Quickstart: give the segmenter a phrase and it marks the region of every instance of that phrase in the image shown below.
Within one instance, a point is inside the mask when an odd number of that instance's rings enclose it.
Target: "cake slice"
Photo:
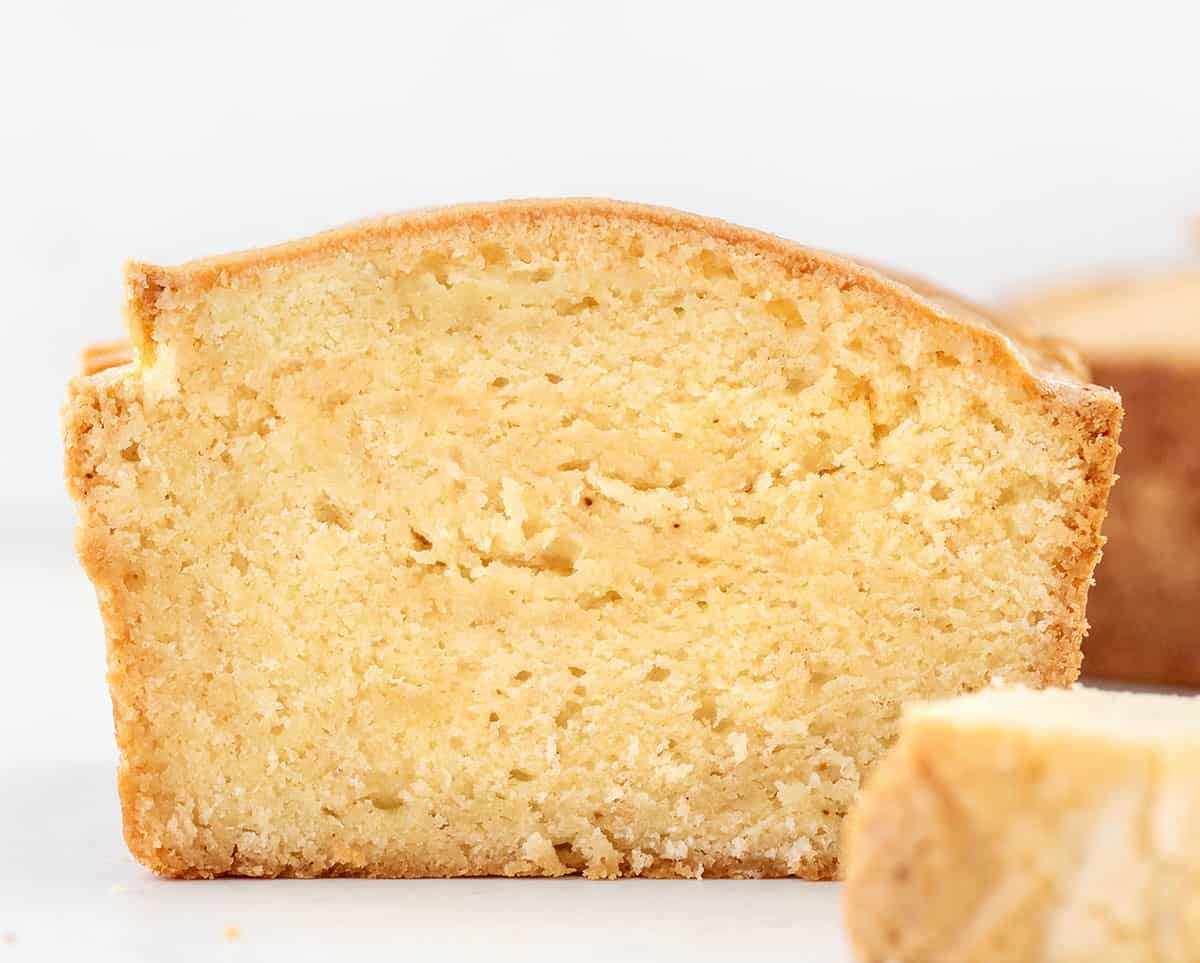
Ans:
[[[865,775],[892,740],[903,701],[978,688],[997,674],[1041,686],[1076,678],[1087,593],[1114,463],[1120,406],[1114,393],[1033,367],[1008,337],[979,318],[958,317],[866,268],[762,234],[673,211],[587,200],[502,203],[386,218],[275,248],[163,268],[133,263],[126,272],[133,363],[106,349],[72,385],[66,413],[67,476],[80,510],[79,553],[96,586],[107,630],[126,839],[137,858],[162,875],[462,875],[832,876],[836,869],[841,820]]]
[[[863,961],[909,963],[1190,963],[1200,958],[1200,698],[1083,690],[998,689],[906,709],[899,741],[872,778],[848,824],[845,907],[851,942]]]
[[[1011,309],[1042,332],[1073,340],[1082,350],[1097,382],[1113,386],[1122,393],[1128,415],[1123,430],[1122,482],[1115,491],[1106,528],[1109,541],[1088,612],[1093,627],[1085,648],[1084,671],[1091,675],[1142,682],[1200,686],[1200,645],[1195,628],[1200,622],[1200,528],[1200,387],[1200,270],[1180,270],[1052,289],[1014,304]]]

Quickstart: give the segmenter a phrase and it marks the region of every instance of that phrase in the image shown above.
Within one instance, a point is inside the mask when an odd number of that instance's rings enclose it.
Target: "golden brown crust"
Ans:
[[[1011,337],[1040,369],[1048,373],[1081,381],[1090,381],[1090,373],[1074,346],[1058,339],[1039,336],[1029,328],[1003,317],[916,276],[866,262],[855,261],[909,288],[922,297],[963,318],[973,319],[982,326],[994,328]],[[88,345],[83,352],[83,374],[89,374],[134,360],[132,343],[125,338]],[[131,298],[139,302],[147,300],[147,289],[137,282],[131,288]],[[139,303],[134,312],[149,313],[149,309]]]
[[[955,888],[945,890],[938,886],[938,877],[950,867],[953,848],[946,842],[947,827],[955,827],[964,820],[956,811],[953,789],[939,771],[947,746],[928,737],[922,741],[903,728],[899,740],[879,765],[858,804],[847,817],[845,851],[842,867],[846,882],[842,913],[848,937],[858,959],[879,963],[899,956],[899,950],[928,951],[923,931],[913,935],[907,927],[912,919],[940,905],[938,897],[950,908],[937,915],[964,915],[959,906],[974,895]],[[923,859],[938,866],[913,876],[913,868]]]
[[[1116,459],[1121,449],[1118,441],[1121,431],[1123,411],[1120,405],[1109,405],[1096,398],[1084,398],[1077,413],[1082,427],[1078,434],[1081,455],[1088,467],[1088,499],[1075,517],[1077,535],[1073,553],[1063,564],[1062,611],[1049,630],[1058,641],[1056,648],[1058,656],[1043,677],[1047,684],[1066,685],[1078,679],[1082,660],[1081,645],[1089,625],[1085,616],[1089,590],[1105,539],[1100,533],[1108,510],[1108,498],[1115,476]]]
[[[829,881],[836,877],[837,863],[831,856],[809,858],[791,872],[784,861],[751,857],[733,860],[727,858],[682,860],[657,859],[647,868],[635,870],[625,859],[609,873],[587,872],[581,861],[552,872],[518,854],[466,852],[452,844],[411,853],[350,851],[325,854],[319,859],[297,859],[293,853],[272,862],[237,857],[215,863],[209,853],[199,850],[193,853],[166,852],[147,847],[145,834],[130,835],[127,822],[126,841],[138,861],[159,876],[181,879],[211,879],[229,876],[308,879],[336,877],[371,878],[400,878],[510,877],[586,875],[590,878],[612,878],[636,876],[655,879],[766,879],[796,877],[811,881]]]
[[[1074,345],[1060,339],[1040,335],[1029,326],[1010,316],[985,307],[914,275],[872,263],[867,266],[904,285],[958,317],[971,320],[985,327],[992,327],[1010,337],[1030,360],[1034,367],[1047,374],[1085,382],[1091,380],[1089,369]]]
[[[120,787],[127,843],[136,857],[154,871],[167,876],[251,874],[415,876],[424,875],[485,875],[503,872],[520,858],[511,854],[482,858],[392,854],[365,861],[250,863],[210,866],[193,854],[170,853],[156,843],[155,828],[136,802],[157,795],[156,773],[147,762],[152,736],[141,702],[143,689],[131,639],[138,623],[137,602],[122,560],[136,553],[120,548],[121,533],[111,530],[87,497],[99,454],[88,440],[104,406],[119,407],[141,390],[140,372],[154,357],[155,322],[161,304],[184,305],[216,286],[235,286],[265,269],[353,252],[366,253],[406,239],[556,218],[579,224],[634,222],[667,232],[698,232],[779,261],[792,272],[823,275],[841,289],[860,288],[879,296],[916,323],[955,325],[971,337],[985,361],[1061,416],[1061,423],[1077,437],[1080,454],[1090,467],[1088,497],[1072,512],[1077,538],[1071,555],[1063,560],[1059,610],[1048,629],[1049,653],[1035,669],[1047,684],[1067,684],[1077,677],[1087,589],[1102,543],[1100,528],[1116,455],[1121,406],[1115,393],[1076,380],[1054,364],[1035,369],[1015,348],[1012,340],[981,316],[960,317],[878,272],[767,234],[672,210],[598,200],[551,200],[464,206],[372,220],[293,243],[166,268],[136,263],[127,266],[127,318],[136,364],[73,380],[65,414],[66,470],[69,487],[80,507],[78,554],[97,588],[107,632],[116,735],[121,754]],[[717,863],[704,868],[704,876],[798,875],[810,879],[830,878],[836,870],[832,858],[812,859],[790,875],[782,863],[761,860]],[[695,865],[657,865],[648,874],[697,876]]]
[[[77,555],[95,587],[107,642],[107,680],[112,696],[114,731],[120,754],[118,784],[124,834],[129,850],[142,864],[164,875],[175,875],[149,841],[137,800],[158,795],[152,767],[143,764],[154,735],[145,715],[143,703],[145,688],[133,636],[140,618],[136,593],[130,589],[134,574],[128,562],[134,552],[120,545],[121,534],[109,528],[90,505],[90,490],[96,478],[96,464],[101,454],[96,429],[108,407],[119,410],[132,400],[140,390],[136,379],[120,379],[117,370],[102,369],[97,375],[72,378],[63,420],[66,481],[81,514],[75,540]]]
[[[350,253],[365,254],[397,242],[450,231],[470,231],[490,227],[536,223],[551,218],[613,225],[625,221],[669,231],[699,233],[770,256],[796,274],[826,275],[843,289],[859,288],[895,301],[898,306],[928,321],[956,322],[972,333],[990,361],[1022,377],[1030,388],[1056,393],[1064,373],[1054,361],[1052,370],[1034,371],[1039,352],[1029,357],[1014,348],[1014,338],[983,310],[971,308],[969,316],[960,316],[878,271],[833,254],[803,246],[768,233],[668,208],[595,198],[531,199],[450,206],[370,219],[283,244],[196,260],[169,269],[134,261],[126,264],[126,313],[134,348],[140,351],[152,350],[154,322],[160,297],[168,296],[173,304],[185,302],[216,286],[237,286],[241,279],[267,269]],[[947,300],[965,306],[963,300],[953,296]],[[938,290],[921,282],[931,292]]]

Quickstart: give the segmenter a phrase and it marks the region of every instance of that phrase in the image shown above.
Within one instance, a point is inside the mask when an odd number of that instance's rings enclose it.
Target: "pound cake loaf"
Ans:
[[[906,707],[900,739],[874,775],[848,822],[845,907],[851,943],[863,961],[909,963],[1193,963],[1200,958],[1200,698],[1082,690],[994,689],[946,701]]]
[[[1120,404],[1115,393],[1033,367],[1008,337],[979,319],[958,317],[871,270],[764,234],[678,212],[578,199],[470,206],[381,219],[294,243],[170,268],[129,265],[127,315],[136,358],[123,366],[106,346],[72,384],[66,414],[67,477],[80,511],[79,553],[96,586],[107,630],[126,839],[138,859],[162,875],[345,875],[832,876],[843,819],[862,779],[892,740],[903,701],[973,690],[998,674],[1036,686],[1069,684],[1077,675],[1085,604],[1116,454]]]
[[[1085,646],[1085,674],[1146,683],[1200,686],[1200,488],[1200,280],[1200,270],[1182,270],[1050,290],[1013,305],[1011,310],[1043,332],[1072,340],[1082,349],[1097,383],[1114,386],[1123,397],[1127,415],[1122,432],[1122,481],[1115,489],[1105,530],[1109,540],[1088,609],[1092,629]]]

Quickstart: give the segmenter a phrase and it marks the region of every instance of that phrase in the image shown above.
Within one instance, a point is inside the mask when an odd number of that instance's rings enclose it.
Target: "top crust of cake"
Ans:
[[[627,221],[672,232],[698,233],[770,255],[797,274],[827,274],[843,288],[860,287],[895,299],[900,307],[931,320],[954,321],[970,331],[989,351],[991,360],[1023,378],[1031,392],[1057,394],[1072,406],[1082,399],[1113,411],[1120,407],[1115,393],[1089,385],[1081,392],[1085,373],[1069,349],[1033,335],[1027,330],[928,282],[885,269],[875,269],[841,256],[804,246],[768,233],[669,208],[594,198],[516,200],[425,209],[367,219],[292,242],[195,260],[171,268],[133,261],[126,263],[126,314],[136,351],[153,349],[153,324],[162,294],[168,292],[175,307],[215,287],[238,287],[243,278],[272,267],[353,254],[366,254],[395,245],[420,245],[422,237],[455,230],[467,235],[474,229],[534,223],[551,218],[587,223]]]
[[[659,207],[600,199],[520,200],[419,210],[368,219],[299,240],[235,253],[193,260],[173,268],[130,261],[126,268],[128,314],[135,334],[145,330],[132,322],[155,312],[138,310],[160,290],[170,290],[182,296],[233,282],[248,271],[337,253],[368,252],[399,238],[411,238],[455,224],[486,224],[533,219],[550,214],[631,218],[665,227],[697,229],[732,242],[759,245],[786,258],[798,271],[809,272],[819,267],[842,273],[847,283],[911,295],[953,317],[1004,337],[1042,380],[1089,382],[1089,371],[1071,343],[1041,335],[1012,316],[1004,316],[924,279],[889,267],[802,246],[773,235],[710,218]],[[131,347],[124,339],[89,344],[82,356],[83,374],[91,374],[132,361]]]

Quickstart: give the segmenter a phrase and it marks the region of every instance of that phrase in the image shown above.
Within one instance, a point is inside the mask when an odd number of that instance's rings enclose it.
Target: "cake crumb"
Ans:
[[[113,883],[109,888],[110,895],[122,895],[126,890],[125,886],[119,883]]]
[[[748,756],[748,737],[745,733],[739,732],[733,732],[726,738],[732,750],[735,764],[739,764],[746,760]]]
[[[230,941],[235,941],[239,940],[241,935],[240,928],[234,925],[230,925],[225,928],[223,935],[225,940]]]

